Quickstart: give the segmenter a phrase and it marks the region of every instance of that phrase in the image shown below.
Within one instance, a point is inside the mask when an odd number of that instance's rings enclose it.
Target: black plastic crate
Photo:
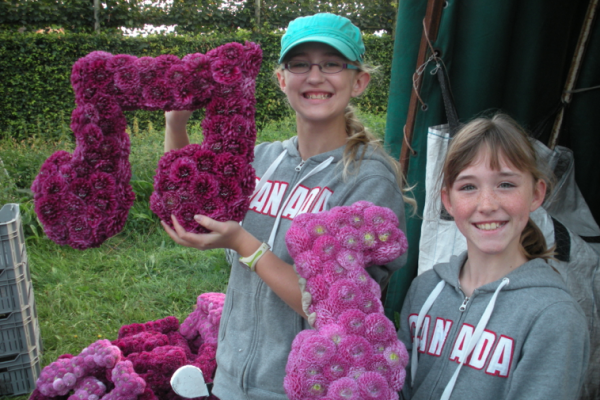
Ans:
[[[18,354],[13,354],[0,356],[0,396],[10,396],[28,394],[32,392],[35,388],[37,380],[40,374],[41,370],[39,358],[39,349],[36,347],[31,347],[28,351]]]
[[[28,265],[25,257],[22,263],[17,264],[14,268],[6,268],[0,272],[0,318],[5,314],[20,310],[23,307],[29,304],[29,299],[32,292],[32,285],[30,277]]]
[[[19,206],[18,204],[12,203],[4,205],[0,210],[0,271],[9,268],[13,268],[18,264],[22,262],[25,251],[25,241]]]

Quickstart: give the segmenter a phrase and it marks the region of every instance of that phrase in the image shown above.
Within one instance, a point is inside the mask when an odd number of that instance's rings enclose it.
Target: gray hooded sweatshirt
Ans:
[[[405,230],[404,206],[402,195],[390,166],[378,153],[368,148],[357,173],[348,175],[346,182],[342,178],[343,164],[342,160],[344,147],[312,157],[303,162],[297,149],[297,137],[282,142],[264,143],[255,148],[255,159],[253,163],[258,179],[265,177],[262,186],[254,195],[242,226],[260,240],[268,242],[275,226],[272,250],[277,256],[289,264],[294,264],[287,251],[284,236],[295,216],[304,212],[317,212],[327,210],[335,206],[350,205],[360,200],[366,200],[394,210],[400,222],[400,229]],[[217,370],[214,383],[213,393],[222,400],[241,399],[282,400],[287,398],[283,386],[286,364],[292,341],[299,332],[310,327],[306,321],[279,298],[258,276],[239,265],[237,253],[231,271],[219,331],[217,354]],[[406,255],[384,266],[371,266],[367,271],[380,283],[387,282],[392,273],[405,263]],[[267,172],[270,166],[276,166],[272,175]],[[279,164],[273,162],[282,156]]]
[[[403,394],[405,399],[529,399],[577,399],[586,370],[589,356],[589,335],[585,317],[579,306],[569,293],[560,275],[541,259],[534,259],[524,264],[501,279],[476,289],[469,299],[460,290],[458,276],[467,256],[465,251],[461,256],[453,256],[449,262],[439,264],[413,281],[402,309],[399,337],[407,347],[410,359]],[[414,332],[419,324],[422,328],[415,339]],[[436,287],[440,294],[435,297]]]

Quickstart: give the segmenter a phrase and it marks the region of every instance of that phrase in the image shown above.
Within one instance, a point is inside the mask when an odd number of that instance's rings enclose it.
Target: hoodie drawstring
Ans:
[[[440,399],[441,400],[449,400],[457,380],[460,370],[479,341],[485,329],[493,311],[497,297],[502,288],[509,284],[509,279],[505,277],[498,286],[480,319],[471,338],[468,343],[463,357],[461,361],[447,385]],[[423,324],[426,315],[430,308],[441,292],[445,285],[445,281],[441,281],[434,289],[426,300],[419,313],[414,335],[411,362],[411,386],[414,385],[418,363],[419,334]]]
[[[415,328],[413,341],[413,345],[411,357],[411,386],[413,386],[416,375],[416,372],[418,364],[418,357],[419,337],[425,317],[427,313],[445,286],[445,283],[442,279],[437,285],[430,294],[423,305],[418,315],[417,322]]]
[[[475,347],[484,331],[493,311],[498,294],[503,287],[509,284],[509,279],[505,277],[499,285],[487,306],[475,329],[474,333],[469,342],[461,362],[448,383],[442,395],[441,400],[448,400],[450,397],[461,369],[468,357]]]
[[[273,249],[274,241],[283,211],[290,199],[291,195],[302,182],[313,175],[321,171],[331,164],[335,157],[331,156],[323,161],[312,170],[299,180],[289,193],[286,199],[280,206],[268,242],[269,246]],[[259,192],[275,171],[287,153],[285,149],[273,162],[265,172],[259,182],[256,186],[254,191],[253,196]]]
[[[298,186],[305,180],[329,166],[335,157],[331,156],[325,160],[318,165],[303,177],[297,182],[289,193],[285,201],[281,205],[279,209],[278,213],[269,238],[268,244],[273,248],[275,237],[278,229],[282,214],[286,207],[292,195],[295,191]]]

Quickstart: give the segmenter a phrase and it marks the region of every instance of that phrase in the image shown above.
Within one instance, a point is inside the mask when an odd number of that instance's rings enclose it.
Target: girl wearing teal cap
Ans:
[[[276,75],[279,84],[296,114],[297,135],[283,142],[263,143],[256,147],[253,166],[260,180],[243,223],[214,221],[204,216],[197,216],[197,222],[213,232],[208,234],[186,233],[174,220],[175,230],[163,225],[173,240],[183,245],[200,249],[225,248],[237,253],[232,266],[219,332],[216,375],[212,392],[221,400],[240,399],[282,400],[287,398],[283,386],[287,357],[293,340],[300,331],[310,328],[303,311],[298,279],[284,241],[285,234],[295,216],[305,212],[317,212],[363,200],[392,209],[400,220],[400,229],[405,230],[404,206],[401,185],[402,179],[398,163],[386,154],[377,140],[356,118],[349,104],[351,99],[362,94],[370,82],[370,73],[363,63],[364,47],[360,30],[347,19],[331,14],[319,14],[292,20],[281,40],[282,46]],[[185,128],[190,112],[167,112],[165,151],[180,148],[190,143]],[[405,263],[405,256],[386,265],[370,267],[367,272],[384,287],[392,273]]]

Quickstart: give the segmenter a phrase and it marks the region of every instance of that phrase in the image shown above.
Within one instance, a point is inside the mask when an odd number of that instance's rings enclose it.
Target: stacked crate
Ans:
[[[13,395],[28,394],[34,390],[36,381],[40,373],[40,333],[25,245],[22,223],[18,204],[6,204],[0,210],[0,397]]]

